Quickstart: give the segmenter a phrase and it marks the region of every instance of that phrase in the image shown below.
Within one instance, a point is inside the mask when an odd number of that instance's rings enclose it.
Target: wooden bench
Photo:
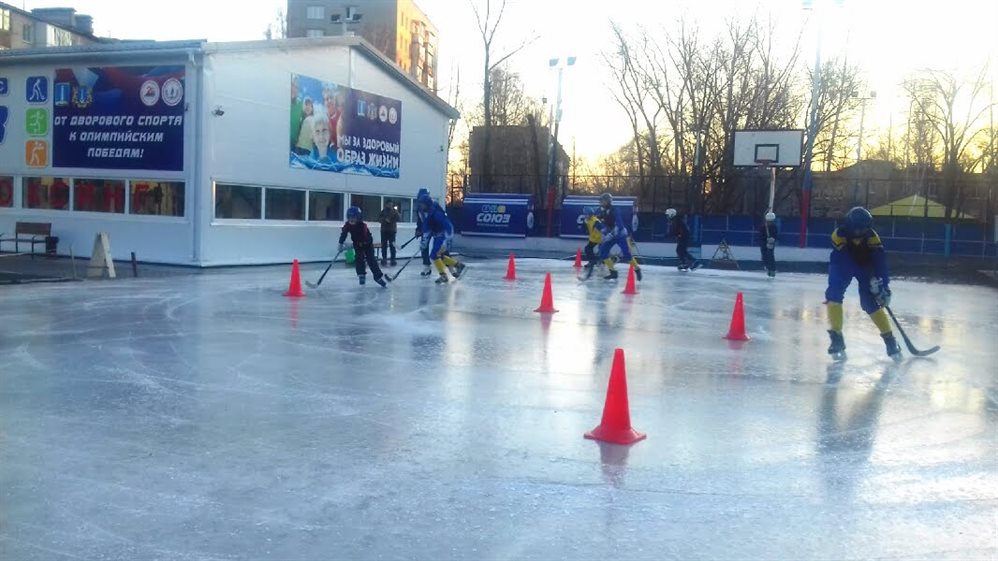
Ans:
[[[15,253],[19,253],[19,244],[24,243],[30,245],[32,259],[35,254],[35,245],[42,244],[46,246],[46,252],[54,254],[56,246],[58,242],[58,237],[51,236],[51,223],[21,222],[16,222],[14,237],[0,237],[0,247],[5,242],[13,242],[15,247]]]

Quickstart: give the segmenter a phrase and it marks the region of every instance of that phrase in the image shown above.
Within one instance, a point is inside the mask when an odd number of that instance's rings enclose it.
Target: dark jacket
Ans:
[[[349,234],[353,243],[355,250],[362,250],[373,246],[373,237],[367,225],[363,221],[359,221],[355,224],[345,223],[341,231],[339,239],[339,244],[343,244],[348,234]]]
[[[779,231],[775,222],[765,222],[758,228],[759,240],[759,245],[762,247],[767,247],[768,238],[778,238]]]
[[[670,221],[670,236],[675,237],[677,241],[688,241],[690,234],[690,230],[684,219],[678,216]]]
[[[388,233],[393,233],[397,232],[397,223],[402,219],[400,214],[394,207],[389,209],[382,209],[382,210],[379,216],[379,223],[380,221],[382,231]]]

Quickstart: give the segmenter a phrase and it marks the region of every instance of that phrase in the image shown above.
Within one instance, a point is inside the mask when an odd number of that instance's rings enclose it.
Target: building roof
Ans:
[[[164,41],[124,41],[111,43],[58,47],[0,50],[0,62],[15,64],[20,62],[65,61],[69,58],[100,58],[116,56],[123,54],[174,54],[178,52],[205,53],[246,50],[275,49],[292,49],[297,47],[345,46],[353,49],[396,79],[444,115],[452,119],[458,119],[460,114],[456,109],[418,82],[361,37],[344,36],[317,38],[302,38],[233,42],[208,42],[204,40]]]
[[[945,206],[938,202],[915,194],[883,205],[870,210],[871,214],[876,216],[921,217],[940,218],[945,217]],[[969,214],[953,212],[953,217],[963,219],[975,217]]]
[[[77,28],[72,27],[53,22],[45,18],[39,16],[33,13],[4,2],[0,2],[0,9],[6,9],[16,13],[22,16],[30,18],[58,28],[66,30],[77,35],[83,36],[96,42],[112,42],[117,40],[111,38],[102,38],[90,33],[81,30]],[[47,10],[53,9],[51,8],[44,8]]]

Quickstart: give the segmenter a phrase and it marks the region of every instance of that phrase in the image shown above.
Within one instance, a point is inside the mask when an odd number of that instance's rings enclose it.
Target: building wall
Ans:
[[[0,230],[4,237],[13,236],[17,221],[52,223],[52,233],[60,238],[58,254],[89,257],[96,232],[110,233],[112,254],[115,259],[127,259],[133,251],[139,260],[192,265],[196,262],[193,221],[194,207],[191,203],[195,135],[194,118],[184,118],[184,170],[176,172],[57,168],[52,167],[52,150],[53,80],[56,68],[103,66],[146,66],[160,64],[186,65],[185,94],[190,116],[198,105],[197,69],[190,65],[186,56],[154,57],[132,56],[128,58],[76,59],[62,63],[19,64],[5,59],[0,75],[8,79],[9,93],[0,97],[0,104],[8,108],[5,139],[0,145],[0,177],[13,177],[13,201],[11,207],[0,207]],[[126,181],[120,213],[76,211],[71,201],[64,210],[33,208],[25,208],[24,189],[30,177],[65,178],[68,184],[90,180],[105,179]],[[160,181],[183,182],[185,191],[185,211],[183,216],[157,216],[130,214],[131,184],[144,185]],[[26,113],[29,108],[45,108],[49,115],[48,133],[42,137],[29,137],[26,130]],[[26,100],[26,80],[32,76],[47,76],[49,100],[47,104],[28,104]],[[48,158],[45,167],[27,166],[26,143],[35,139],[44,140],[48,146]],[[12,251],[13,244],[2,243],[3,251]]]
[[[324,221],[219,219],[213,216],[213,193],[218,196],[220,183],[299,191],[381,195],[397,198],[412,198],[419,187],[428,187],[437,198],[443,196],[447,118],[397,80],[357,52],[343,46],[304,46],[295,49],[229,50],[208,54],[205,61],[206,108],[203,137],[205,167],[198,183],[205,186],[198,197],[206,211],[202,219],[202,261],[207,265],[287,262],[295,258],[308,261],[329,259],[343,220]],[[290,168],[287,154],[291,73],[304,75],[397,99],[402,101],[400,178],[392,179]],[[378,237],[377,217],[368,212],[365,217]],[[222,107],[225,115],[213,116],[211,108]],[[414,225],[402,226],[400,236],[405,237]]]
[[[0,48],[14,49],[91,44],[95,42],[93,38],[73,31],[69,29],[47,23],[24,12],[4,5],[0,2]]]

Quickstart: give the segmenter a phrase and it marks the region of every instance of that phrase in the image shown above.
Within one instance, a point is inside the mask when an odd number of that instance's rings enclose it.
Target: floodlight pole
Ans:
[[[557,168],[559,127],[562,115],[562,90],[564,70],[565,66],[559,64],[560,58],[549,59],[549,67],[558,66],[558,75],[556,101],[553,108],[554,114],[554,128],[550,143],[548,175],[548,184],[546,197],[547,215],[547,223],[546,232],[547,238],[552,236],[553,209],[557,192],[556,176]],[[566,60],[566,66],[573,66],[576,60],[575,56],[568,56]]]

